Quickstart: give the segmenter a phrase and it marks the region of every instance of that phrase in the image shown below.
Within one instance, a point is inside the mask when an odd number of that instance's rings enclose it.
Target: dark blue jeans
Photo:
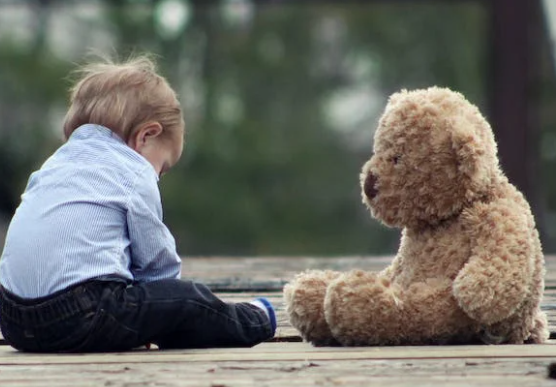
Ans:
[[[188,281],[168,279],[153,282],[130,285],[116,281],[88,281],[44,298],[28,300],[19,298],[0,287],[0,327],[7,342],[18,350],[30,352],[92,352],[125,351],[151,343],[157,344],[161,349],[178,348],[241,347],[250,347],[272,337],[274,333],[264,311],[248,303],[225,303],[218,298],[204,285]]]

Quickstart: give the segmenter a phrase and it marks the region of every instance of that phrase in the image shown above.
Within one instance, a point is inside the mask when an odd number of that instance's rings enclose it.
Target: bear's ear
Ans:
[[[462,182],[466,188],[466,198],[470,199],[478,193],[482,192],[489,185],[492,175],[492,167],[486,154],[486,144],[483,143],[471,125],[463,120],[459,120],[452,123],[452,130],[451,134],[452,146],[457,161],[458,169],[458,173]]]
[[[455,153],[457,160],[459,172],[469,176],[473,175],[477,168],[477,159],[483,151],[482,151],[477,137],[471,130],[467,130],[463,125],[459,125],[455,124],[453,128],[452,135],[452,147]]]

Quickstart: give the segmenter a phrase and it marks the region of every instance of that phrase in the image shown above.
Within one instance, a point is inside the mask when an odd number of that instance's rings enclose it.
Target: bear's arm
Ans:
[[[393,260],[391,264],[387,267],[380,271],[379,276],[389,279],[391,281],[393,281],[398,274],[400,273],[402,264],[402,259],[398,254]]]
[[[391,282],[394,278],[394,276],[397,271],[399,271],[399,263],[400,259],[399,257],[395,257],[391,264],[382,270],[380,271],[379,276],[386,278],[388,278]]]
[[[389,266],[380,271],[379,275],[392,281],[403,271],[404,264],[403,263],[403,251],[407,241],[406,237],[407,230],[404,228],[402,231],[401,237],[400,248],[397,254],[392,261]]]
[[[487,204],[482,203],[477,205],[464,215],[467,228],[470,234],[471,246],[471,255],[468,261],[458,274],[453,285],[453,293],[461,308],[472,318],[484,324],[492,324],[507,318],[514,312],[523,301],[528,291],[528,284],[531,279],[533,267],[533,245],[530,239],[531,232],[529,228],[527,215],[528,211],[514,202],[506,201],[499,201]]]

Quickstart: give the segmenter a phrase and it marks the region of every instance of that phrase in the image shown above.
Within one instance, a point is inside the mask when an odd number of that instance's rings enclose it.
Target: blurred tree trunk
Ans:
[[[543,201],[541,195],[539,166],[540,162],[538,106],[540,93],[537,87],[539,71],[540,44],[542,40],[542,29],[543,21],[540,0],[490,0],[491,25],[490,76],[490,119],[498,141],[501,164],[510,181],[522,191],[529,201],[536,218],[542,236],[544,236]]]

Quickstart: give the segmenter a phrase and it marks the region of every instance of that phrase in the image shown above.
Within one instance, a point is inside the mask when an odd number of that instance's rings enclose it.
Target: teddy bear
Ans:
[[[391,96],[375,130],[372,157],[364,164],[360,177],[363,201],[373,216],[387,226],[401,229],[401,239],[397,253],[390,265],[380,272],[357,270],[342,272],[327,270],[308,270],[295,276],[284,288],[284,300],[289,320],[305,340],[316,346],[334,345],[355,346],[464,344],[499,344],[542,343],[548,339],[547,319],[540,306],[544,285],[544,259],[533,215],[525,198],[508,180],[499,166],[497,147],[491,127],[476,107],[461,94],[446,88],[432,87],[410,91],[403,90]]]

